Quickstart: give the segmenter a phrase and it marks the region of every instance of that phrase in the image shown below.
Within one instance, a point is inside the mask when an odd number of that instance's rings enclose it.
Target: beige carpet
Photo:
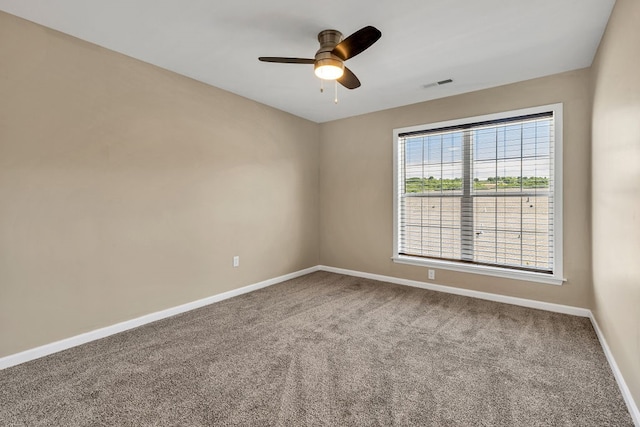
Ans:
[[[92,426],[203,425],[302,426],[306,425],[423,426],[632,426],[632,421],[588,319],[461,297],[323,272],[318,272],[8,369],[0,372],[0,425],[21,426]]]

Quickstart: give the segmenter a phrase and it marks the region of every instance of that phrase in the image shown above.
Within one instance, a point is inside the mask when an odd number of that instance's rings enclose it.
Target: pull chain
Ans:
[[[338,84],[337,80],[334,80],[334,103],[337,104],[338,104]],[[324,79],[320,79],[320,84],[321,82],[320,88],[320,92],[323,93],[324,93]]]

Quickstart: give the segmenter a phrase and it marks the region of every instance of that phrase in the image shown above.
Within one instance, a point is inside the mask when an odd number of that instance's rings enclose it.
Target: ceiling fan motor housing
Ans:
[[[316,69],[323,66],[333,66],[344,70],[344,65],[343,60],[332,53],[332,52],[336,45],[342,41],[342,33],[339,31],[330,29],[321,31],[318,35],[318,40],[320,44],[320,48],[316,51],[314,68]]]

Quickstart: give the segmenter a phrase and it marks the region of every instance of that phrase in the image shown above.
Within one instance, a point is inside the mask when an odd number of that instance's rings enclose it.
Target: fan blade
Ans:
[[[263,62],[283,63],[304,64],[315,64],[315,59],[297,58],[275,57],[259,57],[258,59]]]
[[[360,82],[353,72],[346,67],[344,67],[344,74],[339,78],[337,80],[340,84],[349,89],[353,89],[357,88],[361,86]]]
[[[355,32],[341,42],[333,49],[332,53],[343,60],[343,61],[351,58],[361,53],[375,43],[382,35],[379,30],[372,26],[367,26]]]

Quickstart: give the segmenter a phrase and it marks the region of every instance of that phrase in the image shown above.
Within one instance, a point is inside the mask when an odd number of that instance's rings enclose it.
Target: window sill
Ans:
[[[539,283],[555,285],[562,285],[566,279],[549,275],[548,274],[525,271],[515,270],[504,268],[459,263],[448,261],[426,259],[408,256],[398,255],[391,258],[396,263],[405,264],[449,270],[467,273],[487,275],[492,276]]]

